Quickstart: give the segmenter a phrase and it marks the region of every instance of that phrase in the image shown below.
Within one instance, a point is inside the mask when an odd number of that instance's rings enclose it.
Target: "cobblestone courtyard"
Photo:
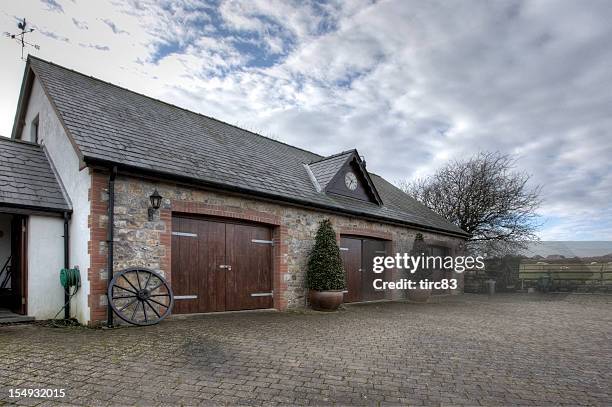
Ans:
[[[335,314],[265,312],[201,316],[167,321],[158,326],[109,330],[18,325],[0,327],[0,403],[37,404],[65,403],[82,405],[255,404],[324,404],[497,405],[612,405],[612,296],[577,296],[499,295],[490,300],[487,296],[465,295],[444,298],[430,304],[384,303],[352,306]],[[64,388],[67,395],[61,399],[9,399],[9,388]]]

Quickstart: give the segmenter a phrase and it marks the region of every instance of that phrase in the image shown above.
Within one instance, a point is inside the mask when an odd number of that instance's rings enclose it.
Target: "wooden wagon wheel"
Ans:
[[[129,268],[116,273],[110,283],[107,294],[111,308],[120,319],[131,324],[143,326],[157,324],[170,314],[174,301],[172,290],[163,277],[158,273],[152,270],[144,268]]]

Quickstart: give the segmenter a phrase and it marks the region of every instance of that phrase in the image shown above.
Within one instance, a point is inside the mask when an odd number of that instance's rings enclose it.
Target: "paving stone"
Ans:
[[[440,298],[429,304],[383,303],[347,307],[346,311],[331,314],[311,313],[258,313],[222,314],[190,319],[168,320],[157,326],[107,330],[80,328],[54,328],[37,325],[0,327],[0,404],[39,405],[293,405],[538,405],[612,405],[612,342],[610,338],[612,323],[612,297],[591,295],[498,295],[494,297],[463,295]],[[67,397],[48,399],[8,398],[10,388],[64,388]]]

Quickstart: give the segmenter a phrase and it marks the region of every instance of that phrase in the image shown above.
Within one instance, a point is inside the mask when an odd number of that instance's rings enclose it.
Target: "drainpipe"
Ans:
[[[67,269],[69,268],[69,216],[68,212],[63,212],[64,226],[64,268]],[[65,306],[64,319],[70,319],[70,303],[69,288],[64,288],[64,300]]]
[[[107,235],[107,279],[109,287],[114,274],[113,264],[114,232],[114,190],[115,179],[117,174],[117,167],[113,166],[110,174],[108,188],[108,212]],[[107,310],[107,327],[113,327],[113,311],[111,307],[111,299],[107,298],[108,305]]]

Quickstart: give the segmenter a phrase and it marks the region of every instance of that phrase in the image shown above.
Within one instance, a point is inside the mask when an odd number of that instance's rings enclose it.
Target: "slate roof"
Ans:
[[[134,170],[150,171],[160,174],[199,182],[203,184],[341,212],[396,222],[465,235],[463,231],[426,208],[378,176],[371,176],[384,204],[383,206],[342,197],[327,195],[317,191],[304,164],[313,164],[321,177],[328,178],[331,169],[312,163],[322,159],[320,155],[273,140],[204,115],[198,114],[128,90],[40,59],[30,56],[28,62],[52,101],[69,135],[73,140],[86,163],[113,163]]]
[[[0,206],[21,207],[32,209],[58,211],[70,211],[71,209],[65,199],[60,186],[41,146],[32,143],[10,139],[5,137],[0,137]]]
[[[347,151],[327,157],[321,158],[310,163],[309,167],[323,191],[329,183],[346,162],[349,157],[353,155],[354,150]]]

